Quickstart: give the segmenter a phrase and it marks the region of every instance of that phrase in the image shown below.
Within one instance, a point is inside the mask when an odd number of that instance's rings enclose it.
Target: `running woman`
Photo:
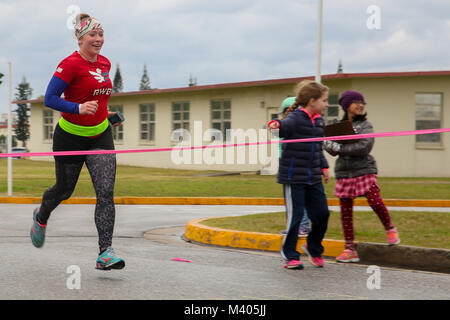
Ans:
[[[324,148],[327,152],[334,156],[338,156],[335,166],[335,174],[337,181],[335,188],[335,196],[340,199],[341,219],[345,241],[345,249],[341,255],[335,259],[339,262],[359,262],[359,257],[355,248],[353,222],[353,208],[354,198],[364,196],[367,198],[369,204],[377,215],[386,230],[387,236],[387,241],[389,245],[399,244],[400,240],[397,230],[391,221],[389,212],[384,203],[380,195],[380,190],[377,181],[377,167],[375,159],[370,153],[374,144],[374,138],[360,140],[356,142],[343,144],[333,141],[325,141]],[[367,119],[367,113],[365,113],[365,107],[366,103],[363,95],[356,91],[346,91],[340,96],[339,103],[346,114],[341,121],[350,121],[356,133],[360,134],[373,133],[373,126]]]
[[[309,217],[312,223],[312,227],[307,237],[307,245],[301,247],[303,252],[307,254],[311,263],[316,267],[324,267],[324,262],[322,256],[323,250],[322,241],[327,229],[329,214],[326,196],[322,182],[322,176],[327,184],[329,180],[328,165],[323,153],[321,142],[311,142],[309,143],[289,143],[284,146],[279,163],[278,183],[283,184],[284,195],[287,211],[287,233],[282,243],[281,254],[285,261],[284,267],[290,269],[303,269],[303,265],[300,259],[300,253],[296,250],[298,239],[298,229],[306,208]],[[328,87],[313,81],[305,80],[299,84],[296,99],[292,106],[286,111],[288,115],[283,119],[276,119],[268,123],[268,127],[273,130],[279,129],[279,137],[287,140],[298,139],[314,138],[323,136],[324,128],[324,121],[321,115],[328,106]]]
[[[114,146],[111,127],[108,121],[108,115],[114,114],[108,112],[107,105],[112,89],[112,85],[109,76],[111,65],[110,60],[99,54],[104,42],[104,31],[99,21],[86,14],[81,14],[76,17],[75,35],[78,40],[79,50],[75,52],[60,62],[48,86],[44,100],[46,106],[61,112],[61,118],[54,131],[53,142],[53,151],[100,150],[113,150]],[[68,199],[73,193],[82,168],[85,163],[91,177],[97,198],[95,210],[95,222],[99,238],[99,253],[96,263],[96,268],[101,270],[120,269],[124,268],[125,264],[124,260],[117,257],[112,246],[112,241],[115,218],[114,189],[116,170],[116,159],[115,154],[100,154],[81,156],[55,156],[56,184],[45,191],[40,207],[35,209],[33,213],[33,224],[30,234],[33,245],[38,248],[44,245],[47,222],[52,211],[64,200]],[[60,97],[64,92],[64,100]]]

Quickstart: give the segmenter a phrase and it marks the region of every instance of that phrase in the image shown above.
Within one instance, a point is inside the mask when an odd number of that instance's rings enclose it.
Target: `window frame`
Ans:
[[[183,129],[190,130],[190,102],[188,101],[176,101],[172,103],[171,115],[172,119],[172,131],[174,131],[178,129]],[[180,114],[180,119],[176,120],[175,119],[175,113]],[[180,105],[180,109],[181,110],[177,111],[174,110],[176,105]],[[184,119],[185,114],[189,115],[188,116],[188,120]],[[176,123],[177,124],[181,125],[180,126],[179,128],[175,128]],[[185,105],[187,105],[187,110],[184,109]]]
[[[338,102],[336,104],[329,104],[327,109],[326,110],[325,116],[324,118],[326,126],[335,122],[335,120],[339,120],[340,117],[339,116],[340,106]],[[337,115],[335,116],[331,116],[329,115],[329,111],[330,107],[335,108],[337,108]],[[335,92],[331,92],[333,93],[329,93],[329,97],[332,95],[336,95],[338,101],[339,97],[339,93]]]
[[[155,138],[156,132],[156,107],[154,103],[140,103],[139,106],[139,139],[140,143],[149,144],[154,144],[156,137]],[[147,125],[147,129],[145,133],[149,136],[145,140],[143,137],[144,130],[143,132],[143,125]],[[142,116],[144,113],[147,115],[146,120],[142,120]],[[143,106],[148,108],[145,113],[142,110]],[[153,113],[153,121],[151,116]]]
[[[49,142],[53,140],[54,128],[54,112],[52,109],[48,108],[44,108],[43,111],[43,141],[45,142]],[[51,121],[48,123],[46,123],[46,119],[48,119]]]
[[[211,129],[213,129],[221,131],[223,136],[223,141],[227,141],[229,137],[228,136],[226,130],[232,129],[232,99],[226,98],[221,99],[210,99],[210,117]],[[213,116],[215,112],[220,112],[220,119],[216,118]],[[214,108],[215,102],[220,104],[219,108]],[[229,112],[229,117],[225,119],[225,112]],[[220,129],[215,128],[215,124],[220,124]],[[229,107],[225,108],[225,103],[229,103]],[[225,123],[229,123],[229,128],[226,128]]]
[[[437,128],[442,128],[444,116],[444,96],[443,92],[415,92],[414,99],[414,109],[415,117],[414,115],[415,126],[415,130],[422,130],[418,128],[418,121],[439,121],[439,127]],[[424,148],[442,148],[444,144],[443,141],[443,134],[431,134],[439,136],[439,141],[433,142],[435,141],[417,141],[421,138],[420,134],[415,136],[415,145],[417,149]],[[418,106],[425,106],[432,107],[439,106],[439,117],[434,118],[432,117],[418,117],[417,112],[418,114]],[[417,99],[419,95],[440,95],[440,105],[426,103],[424,104],[418,103]]]

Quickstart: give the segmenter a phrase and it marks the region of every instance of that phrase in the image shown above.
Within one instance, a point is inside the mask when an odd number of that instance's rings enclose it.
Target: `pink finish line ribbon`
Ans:
[[[192,261],[183,259],[178,257],[177,258],[169,259],[172,261],[185,262],[192,263]]]
[[[214,148],[240,147],[245,146],[250,146],[268,144],[287,143],[318,142],[328,140],[338,141],[343,140],[350,140],[374,138],[418,135],[442,133],[450,132],[450,128],[444,128],[440,129],[415,130],[409,131],[400,131],[376,133],[361,134],[337,136],[323,137],[302,139],[284,140],[275,140],[258,142],[240,143],[216,145],[196,146],[174,147],[142,149],[118,150],[98,150],[76,151],[39,152],[21,153],[0,153],[0,158],[15,157],[29,157],[33,156],[37,157],[44,156],[77,156],[84,155],[107,154],[141,153],[155,152],[174,151],[190,150]]]

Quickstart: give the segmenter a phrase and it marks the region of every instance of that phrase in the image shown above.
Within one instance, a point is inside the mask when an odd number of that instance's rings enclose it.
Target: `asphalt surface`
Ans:
[[[158,300],[175,299],[203,300],[226,299],[284,300],[325,299],[450,299],[450,278],[448,274],[433,273],[380,267],[379,288],[369,289],[366,283],[373,273],[367,273],[368,266],[357,264],[339,264],[327,259],[324,269],[313,268],[304,257],[305,270],[287,270],[282,268],[283,261],[278,253],[272,253],[229,249],[189,243],[181,239],[186,221],[196,218],[280,211],[284,207],[246,206],[116,206],[117,213],[115,235],[113,243],[116,253],[126,261],[126,267],[122,270],[103,271],[95,270],[95,261],[97,257],[97,233],[95,228],[92,205],[62,205],[53,212],[48,224],[46,244],[39,250],[32,246],[29,236],[34,205],[0,204],[0,299],[58,300],[63,299],[154,299]],[[72,273],[71,265],[80,271],[79,281],[72,281],[77,273]],[[80,289],[68,289],[74,283],[80,284]],[[174,258],[182,258],[193,262],[171,261]]]

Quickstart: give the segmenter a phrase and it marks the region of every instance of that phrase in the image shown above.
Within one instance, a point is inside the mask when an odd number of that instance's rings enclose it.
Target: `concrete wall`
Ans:
[[[140,95],[111,96],[109,105],[123,105],[123,112],[126,120],[123,126],[124,134],[124,142],[116,142],[116,149],[137,149],[176,146],[170,139],[172,128],[172,103],[185,101],[190,103],[190,135],[199,134],[194,132],[194,121],[200,121],[203,132],[211,127],[210,108],[211,99],[230,99],[232,108],[231,116],[232,129],[263,129],[272,114],[278,112],[282,100],[289,95],[293,95],[295,84],[290,84],[277,84],[248,87],[228,88]],[[450,94],[450,76],[436,76],[418,77],[411,77],[369,78],[324,80],[324,84],[330,87],[330,92],[339,94],[348,89],[361,91],[366,98],[369,119],[373,124],[376,132],[415,130],[415,93],[420,92],[436,92],[443,93],[443,116],[442,127],[450,127],[450,103],[447,98]],[[372,153],[377,160],[380,176],[400,177],[404,176],[419,177],[450,177],[450,139],[448,134],[442,134],[442,147],[421,147],[416,145],[414,136],[383,138],[377,139]],[[222,170],[235,171],[260,170],[263,166],[258,155],[258,164],[248,164],[250,149],[246,150],[246,164],[222,165],[193,164],[189,165],[176,164],[172,161],[170,152],[156,152],[118,155],[119,164],[153,167],[204,170]],[[29,147],[32,152],[43,151],[51,151],[51,141],[43,141],[43,130],[42,117],[43,103],[33,103],[31,107],[31,136]],[[140,142],[140,130],[139,107],[140,103],[154,103],[156,122],[154,143]],[[335,158],[326,154],[333,174]],[[59,112],[54,112],[54,124],[59,118]],[[277,162],[277,154],[273,152],[273,163]],[[194,153],[199,151],[192,151],[192,163],[194,160]],[[211,150],[207,151],[214,155],[216,151]],[[265,155],[271,154],[269,149]],[[252,152],[259,151],[253,148]]]
[[[381,132],[415,130],[415,93],[443,93],[442,128],[450,127],[450,87],[450,77],[446,76],[434,77],[377,78],[356,79],[352,80],[349,89],[362,92],[366,98],[369,120],[373,123],[375,132]],[[394,137],[377,139],[372,153],[377,160],[380,176],[399,177],[409,176],[416,177],[450,177],[450,138],[448,133],[442,135],[442,146],[424,146],[416,145],[415,136]]]

